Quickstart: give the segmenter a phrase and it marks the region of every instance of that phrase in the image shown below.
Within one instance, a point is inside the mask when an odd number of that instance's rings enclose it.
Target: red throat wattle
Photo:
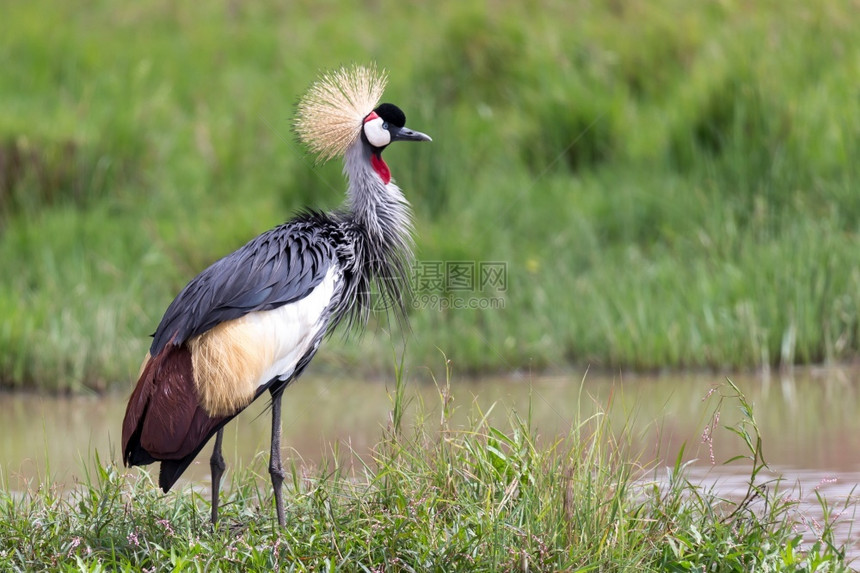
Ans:
[[[386,185],[390,182],[391,178],[391,174],[389,168],[380,155],[372,154],[371,157],[371,165],[375,171]]]

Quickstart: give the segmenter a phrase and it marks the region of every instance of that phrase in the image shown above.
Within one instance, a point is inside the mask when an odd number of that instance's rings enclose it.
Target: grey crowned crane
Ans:
[[[387,76],[372,67],[357,66],[322,75],[299,102],[294,128],[302,142],[323,161],[342,155],[348,184],[345,207],[330,213],[307,211],[263,234],[210,266],[189,282],[168,307],[158,327],[128,403],[122,429],[122,448],[125,465],[134,466],[160,461],[159,486],[167,493],[213,435],[215,442],[210,461],[212,484],[212,523],[217,523],[220,482],[225,466],[221,451],[224,426],[266,391],[271,395],[272,428],[269,466],[279,524],[284,527],[285,517],[281,490],[284,474],[280,458],[281,400],[285,388],[302,373],[315,354],[324,336],[342,322],[364,324],[369,314],[372,282],[390,307],[403,314],[409,267],[412,259],[411,212],[407,200],[392,179],[381,152],[394,141],[431,141],[429,136],[405,127],[405,114],[392,103],[379,104]]]

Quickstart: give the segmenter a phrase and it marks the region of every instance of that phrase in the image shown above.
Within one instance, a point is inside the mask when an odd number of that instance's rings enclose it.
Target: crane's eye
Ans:
[[[380,148],[387,146],[391,141],[391,135],[388,129],[388,124],[382,120],[383,119],[378,117],[363,123],[364,132],[369,143],[375,147]]]

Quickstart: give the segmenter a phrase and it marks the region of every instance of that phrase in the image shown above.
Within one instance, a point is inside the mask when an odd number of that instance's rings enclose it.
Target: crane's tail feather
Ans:
[[[194,451],[179,460],[167,459],[161,460],[159,475],[159,486],[166,494],[192,462],[208,441],[221,427],[233,418],[229,417],[217,425],[199,445]]]
[[[160,465],[159,480],[159,486],[166,494],[193,460],[193,455],[186,459],[178,461],[172,460],[163,460]]]
[[[129,400],[123,425],[122,451],[124,463],[128,466],[149,464],[155,461],[162,461],[159,484],[166,493],[207,442],[232,416],[210,417],[200,405],[194,380],[194,375],[190,351],[185,345],[177,346],[169,343],[157,356],[149,358],[144,365],[136,387]]]

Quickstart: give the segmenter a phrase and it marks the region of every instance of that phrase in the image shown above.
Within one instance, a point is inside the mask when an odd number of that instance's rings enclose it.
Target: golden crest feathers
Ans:
[[[309,89],[299,102],[294,127],[301,141],[324,162],[343,153],[360,136],[363,119],[378,105],[387,82],[387,74],[372,65],[345,67],[322,75]]]

